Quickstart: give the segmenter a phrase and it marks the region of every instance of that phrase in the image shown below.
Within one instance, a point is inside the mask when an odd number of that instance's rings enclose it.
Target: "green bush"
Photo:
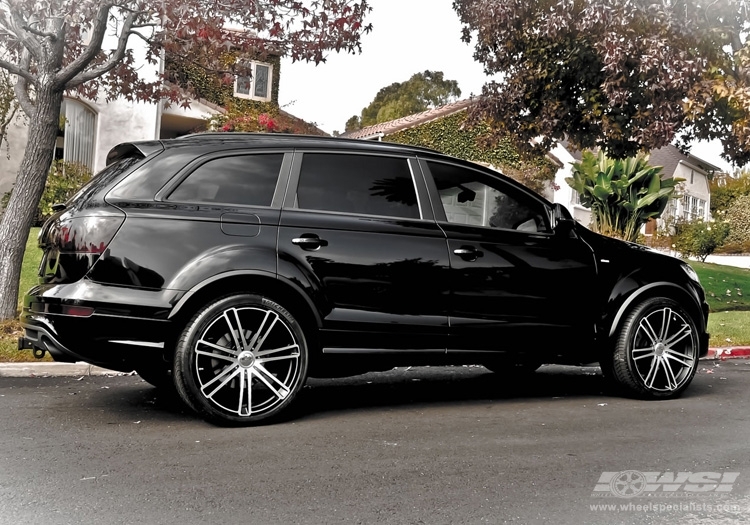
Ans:
[[[725,240],[729,232],[729,225],[723,221],[711,222],[704,222],[701,220],[695,220],[690,222],[682,221],[677,222],[674,226],[675,232],[673,236],[673,246],[675,250],[682,254],[683,257],[693,257],[698,258],[701,262],[705,262],[706,258],[716,250]]]
[[[743,195],[735,198],[724,214],[726,220],[730,226],[730,232],[726,242],[728,243],[741,245],[750,242],[750,195]]]
[[[35,220],[34,226],[39,226],[54,213],[52,206],[58,203],[64,203],[78,191],[91,177],[91,173],[87,167],[78,163],[55,160],[51,166],[43,194],[39,204]],[[0,209],[4,212],[10,197],[11,192],[6,192],[0,201]]]

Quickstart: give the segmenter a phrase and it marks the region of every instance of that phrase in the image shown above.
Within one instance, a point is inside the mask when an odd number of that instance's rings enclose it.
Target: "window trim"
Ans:
[[[298,210],[308,213],[334,214],[343,216],[383,218],[396,220],[423,221],[435,221],[430,207],[425,206],[422,201],[425,197],[425,192],[421,191],[415,170],[417,159],[412,155],[397,154],[367,151],[349,150],[303,149],[295,149],[288,186],[282,208]],[[337,211],[331,210],[320,210],[298,207],[298,191],[303,159],[305,154],[328,154],[379,157],[395,158],[406,162],[409,169],[417,201],[418,218]]]
[[[249,78],[246,76],[235,75],[233,86],[233,96],[237,98],[267,102],[272,100],[273,88],[273,65],[268,63],[251,60],[248,63],[251,69],[252,75],[249,79],[249,93],[245,94],[238,91],[238,85],[240,78]],[[255,91],[256,67],[259,65],[268,67],[268,84],[265,97],[260,97],[255,95]]]
[[[440,223],[471,228],[480,228],[484,231],[511,232],[526,235],[550,237],[554,235],[551,219],[551,206],[541,197],[501,173],[489,173],[480,167],[468,166],[445,159],[423,157],[419,156],[418,159],[425,178],[436,221]],[[547,231],[536,232],[476,225],[455,223],[448,221],[440,194],[429,166],[430,162],[442,164],[468,171],[476,172],[485,177],[496,180],[503,186],[510,188],[511,198],[516,194],[520,194],[527,200],[538,203],[546,213],[542,215],[547,223]]]

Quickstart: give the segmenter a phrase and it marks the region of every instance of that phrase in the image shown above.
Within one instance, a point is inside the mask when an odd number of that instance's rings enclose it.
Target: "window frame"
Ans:
[[[404,221],[434,221],[434,216],[420,166],[415,156],[407,154],[403,154],[372,151],[316,149],[295,149],[288,189],[282,207],[307,213],[326,214],[333,214],[343,216],[377,218]],[[298,207],[298,192],[303,159],[306,154],[328,154],[394,158],[406,162],[409,169],[416,196],[419,217],[415,218],[398,216],[383,215],[327,210],[320,210]]]
[[[252,75],[251,77],[243,75],[235,75],[233,87],[233,96],[237,98],[267,102],[272,100],[273,88],[273,65],[268,63],[251,60],[247,63],[251,69]],[[265,97],[260,97],[255,95],[256,81],[257,76],[256,73],[258,65],[268,67],[268,83]],[[241,79],[248,78],[249,82],[249,93],[245,94],[238,91],[238,85]]]
[[[234,150],[223,150],[202,155],[192,160],[177,172],[156,194],[154,200],[170,204],[179,202],[199,206],[212,206],[232,208],[253,208],[280,209],[283,201],[284,193],[289,181],[289,175],[292,159],[292,153],[285,150],[271,150],[261,149],[255,150],[238,149]],[[219,158],[245,156],[264,155],[269,154],[283,155],[282,161],[270,205],[245,204],[222,202],[209,202],[188,200],[182,201],[171,200],[170,196],[192,173],[205,164]]]
[[[423,157],[419,156],[419,163],[424,175],[436,221],[441,223],[470,228],[479,228],[484,231],[505,232],[511,232],[519,234],[550,237],[554,235],[553,208],[545,199],[498,172],[492,174],[480,166],[467,166],[461,163],[453,162],[449,159]],[[437,163],[446,165],[466,171],[478,173],[478,177],[483,177],[497,182],[497,189],[513,198],[520,195],[520,200],[526,200],[538,204],[543,212],[542,216],[546,222],[546,231],[529,231],[471,224],[454,223],[448,220],[440,194],[429,167],[429,163]]]

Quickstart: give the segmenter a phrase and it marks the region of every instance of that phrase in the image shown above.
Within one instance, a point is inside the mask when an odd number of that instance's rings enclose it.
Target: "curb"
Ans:
[[[21,362],[17,363],[0,363],[0,377],[10,377],[23,378],[68,376],[72,377],[93,376],[120,376],[132,374],[107,369],[81,362],[77,363],[33,362]],[[744,347],[710,348],[707,355],[700,361],[724,361],[732,359],[750,359],[750,346]]]
[[[710,360],[717,360],[724,361],[730,359],[750,359],[750,347],[731,347],[727,348],[710,348],[707,355],[701,359]]]
[[[73,377],[92,376],[105,376],[128,375],[124,373],[111,370],[84,363],[28,362],[20,362],[16,363],[0,363],[0,377],[18,377],[22,378],[35,377],[46,377],[69,376]]]

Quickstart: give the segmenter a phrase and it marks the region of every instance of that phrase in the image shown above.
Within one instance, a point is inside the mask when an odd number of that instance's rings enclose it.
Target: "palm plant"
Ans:
[[[675,186],[685,179],[673,178],[662,178],[661,167],[648,165],[648,156],[643,154],[625,159],[610,159],[601,151],[597,154],[587,151],[583,153],[581,162],[573,164],[573,176],[564,180],[579,194],[581,204],[592,211],[593,229],[605,235],[622,239],[631,242],[635,241],[642,225],[650,219],[660,217],[667,205],[675,190]]]

